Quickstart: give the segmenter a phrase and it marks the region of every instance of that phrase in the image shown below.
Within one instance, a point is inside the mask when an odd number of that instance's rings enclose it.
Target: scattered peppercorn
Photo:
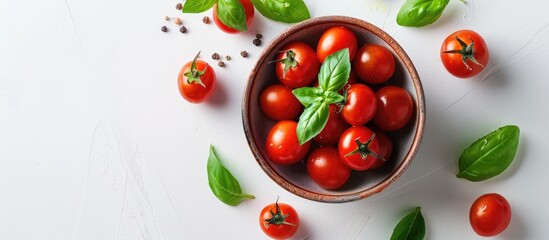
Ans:
[[[219,54],[217,53],[213,53],[211,57],[213,58],[211,59],[217,60],[221,59],[220,58]]]
[[[256,46],[260,46],[262,42],[261,39],[257,38],[253,40],[253,44]]]
[[[187,32],[187,28],[185,26],[181,26],[179,30],[181,33],[186,33]]]
[[[208,16],[204,16],[202,20],[204,22],[202,23],[209,24],[210,22],[210,18]]]
[[[177,10],[181,10],[182,8],[182,3],[177,3],[176,8]]]
[[[224,67],[225,65],[226,64],[222,61],[219,61],[218,64],[219,67]]]
[[[181,25],[182,23],[183,22],[179,19],[181,18],[174,18],[174,23],[177,25]]]
[[[170,19],[170,17],[168,16],[164,16],[164,20],[167,21],[171,20]]]
[[[257,39],[262,39],[263,35],[261,33],[257,33],[256,36]]]
[[[165,26],[162,26],[161,29],[162,32],[167,32],[168,30],[169,29]]]
[[[239,54],[244,58],[247,58],[248,56],[248,52],[247,51],[243,51]]]
[[[230,61],[231,59],[232,58],[228,55],[226,55],[225,59],[227,60],[225,61]]]

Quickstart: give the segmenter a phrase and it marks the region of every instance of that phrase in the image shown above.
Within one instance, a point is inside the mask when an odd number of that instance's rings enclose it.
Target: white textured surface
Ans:
[[[302,224],[295,239],[388,239],[394,226],[404,213],[419,204],[426,219],[428,239],[477,239],[468,222],[469,207],[476,197],[488,192],[497,192],[507,197],[514,211],[510,227],[496,239],[547,239],[548,193],[543,183],[549,180],[547,155],[549,110],[545,105],[548,101],[549,18],[547,1],[529,1],[523,4],[508,0],[469,0],[467,5],[453,0],[437,23],[425,28],[404,28],[395,24],[395,17],[404,0],[306,1],[313,16],[344,15],[358,17],[379,26],[399,41],[414,62],[423,82],[427,101],[427,123],[423,143],[415,160],[405,175],[383,193],[362,201],[342,204],[327,204],[309,201],[290,194],[271,181],[262,171],[251,155],[242,130],[240,112],[241,96],[247,76],[262,49],[251,44],[256,32],[264,33],[264,45],[289,26],[265,19],[257,12],[250,34],[229,35],[201,22],[202,16],[212,14],[183,15],[174,9],[176,1],[80,0],[0,1],[0,204],[0,239],[265,239],[256,219],[262,207],[280,197],[281,201],[292,204],[299,212]],[[459,153],[468,143],[506,123],[521,126],[521,143],[515,161],[505,173],[486,182],[474,183],[455,178],[454,174]],[[448,74],[439,61],[439,46],[447,34],[462,28],[470,28],[482,34],[489,45],[491,58],[486,70],[473,80],[459,80]],[[195,105],[184,102],[177,90],[176,77],[181,66],[200,50],[211,65],[216,65],[208,56],[215,52],[234,57],[223,70],[215,66],[220,87],[210,103]],[[211,193],[207,185],[206,164],[209,143],[215,144],[222,160],[239,180],[244,190],[257,198],[233,208],[222,204]],[[190,32],[182,36],[174,25],[163,20],[163,15],[180,16]],[[245,60],[238,55],[241,50],[247,50],[251,56]],[[165,24],[171,32],[161,33],[160,27]]]

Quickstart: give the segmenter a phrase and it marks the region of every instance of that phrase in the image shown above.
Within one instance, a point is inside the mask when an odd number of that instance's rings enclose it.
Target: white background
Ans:
[[[183,14],[174,9],[176,1],[108,0],[59,0],[9,1],[0,1],[0,239],[266,239],[257,222],[260,210],[279,196],[281,202],[290,203],[298,210],[302,223],[295,239],[388,239],[398,220],[416,206],[421,206],[426,221],[427,239],[478,239],[468,223],[469,206],[479,195],[495,191],[505,196],[512,206],[513,218],[507,230],[494,239],[547,239],[548,193],[545,183],[549,180],[547,123],[549,119],[549,88],[547,60],[549,56],[549,1],[469,0],[468,5],[452,0],[437,23],[423,28],[406,28],[396,25],[395,17],[404,0],[306,1],[312,16],[346,15],[364,19],[384,29],[400,43],[414,62],[423,83],[427,104],[426,130],[420,150],[407,172],[384,192],[364,200],[341,204],[326,204],[300,198],[279,187],[262,171],[249,150],[242,128],[240,107],[243,88],[251,68],[266,44],[290,25],[274,22],[257,13],[249,33],[230,35],[201,22],[202,17],[213,13]],[[462,149],[478,138],[507,123],[521,127],[521,140],[515,161],[501,176],[475,184],[455,177],[457,159]],[[463,28],[473,29],[483,35],[490,49],[491,59],[484,72],[471,80],[453,78],[442,66],[439,56],[440,44],[448,34]],[[182,66],[200,50],[217,72],[219,87],[210,102],[197,105],[183,101],[177,89],[176,77]],[[244,191],[255,195],[256,199],[244,202],[236,207],[227,206],[214,197],[207,184],[206,162],[210,143],[215,145],[221,160],[240,182]],[[220,68],[209,57],[213,52],[233,56],[225,68]],[[181,35],[174,24],[163,20],[164,15],[180,17],[189,31]],[[260,48],[251,44],[256,32],[264,34],[264,43]],[[245,59],[238,56],[241,50],[247,50],[251,56]],[[167,25],[170,31],[166,34],[160,31],[161,25]]]

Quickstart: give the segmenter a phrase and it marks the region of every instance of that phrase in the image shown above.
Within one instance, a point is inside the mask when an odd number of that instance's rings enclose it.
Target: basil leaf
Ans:
[[[293,90],[292,92],[301,103],[306,107],[316,102],[319,102],[323,100],[323,90],[319,88],[311,87],[301,87],[303,88],[298,88]]]
[[[407,0],[404,4],[400,9],[397,16],[396,20],[399,25],[403,26],[416,27],[420,27],[425,26],[431,24],[437,20],[441,15],[445,8],[449,2],[449,0]]]
[[[217,9],[217,13],[220,21],[229,27],[235,29],[239,31],[247,31],[245,11],[242,5],[239,0],[218,0]]]
[[[308,106],[304,111],[300,117],[297,127],[297,135],[299,143],[303,144],[311,139],[320,133],[325,126],[327,122],[329,114],[329,105],[325,100],[320,102],[315,102]]]
[[[520,131],[519,127],[511,125],[500,128],[477,140],[462,152],[458,164],[459,169],[458,172],[457,177],[466,179],[472,181],[482,181],[498,175],[508,168],[514,159],[516,152],[518,148]]]
[[[401,219],[394,229],[392,235],[390,239],[393,240],[420,240],[424,239],[426,231],[425,226],[425,222],[420,210],[422,209],[418,206],[414,211],[410,213]]]
[[[208,180],[209,185],[211,190],[216,197],[224,203],[228,205],[235,206],[245,199],[251,199],[255,198],[253,195],[243,194],[239,183],[233,176],[221,163],[218,159],[215,153],[214,147],[210,145],[210,151],[207,164]]]
[[[325,91],[324,94],[324,98],[327,103],[330,104],[342,102],[342,101],[346,99],[341,95],[339,93],[331,91]]]
[[[328,91],[338,91],[346,84],[349,77],[351,68],[350,61],[349,52],[348,48],[345,48],[328,56],[322,64],[320,70],[318,77],[319,81],[319,85],[323,90]]]
[[[184,5],[182,11],[184,13],[200,13],[205,11],[213,7],[213,5],[218,1],[216,0],[187,0]]]
[[[268,18],[272,20],[277,21],[288,23],[294,23],[302,21],[310,18],[310,14],[306,5],[303,0],[251,0],[252,3],[257,10],[263,15]]]

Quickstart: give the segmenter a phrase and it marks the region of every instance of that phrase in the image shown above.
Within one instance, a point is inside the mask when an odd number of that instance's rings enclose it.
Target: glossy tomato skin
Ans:
[[[474,76],[481,72],[487,65],[489,61],[489,51],[485,40],[477,33],[471,30],[459,30],[449,35],[443,42],[440,51],[440,56],[443,64],[449,73],[460,78],[469,78]],[[445,51],[458,50],[462,49],[462,47],[455,37],[457,37],[469,46],[474,40],[474,57],[482,66],[475,63],[469,59],[466,60],[467,64],[471,69],[468,69],[466,65],[462,61],[462,55],[458,53],[444,53]]]
[[[410,120],[413,114],[414,109],[413,100],[410,94],[405,89],[395,86],[386,86],[376,91],[377,105],[377,109],[373,119],[376,126],[385,131],[395,131],[404,127]]]
[[[293,42],[284,48],[277,57],[275,69],[278,79],[285,85],[294,88],[304,87],[310,85],[317,77],[320,67],[320,63],[317,59],[314,51],[308,44],[301,42]],[[290,68],[284,75],[284,69],[286,65],[283,59],[287,58],[287,51],[292,51],[295,55],[293,60],[297,61],[297,66]]]
[[[379,155],[386,161],[377,161],[371,168],[371,169],[375,169],[379,168],[385,164],[386,162],[390,160],[392,153],[393,149],[393,145],[392,141],[388,136],[386,133],[380,131],[376,131],[376,137],[378,141],[379,147]]]
[[[357,126],[362,125],[368,122],[373,118],[377,108],[376,95],[372,89],[366,85],[357,83],[350,86],[347,93],[346,100],[345,104],[343,108],[342,115],[343,119],[348,123],[353,126]]]
[[[310,147],[310,141],[300,145],[298,140],[296,131],[297,127],[297,123],[295,121],[283,120],[274,125],[269,132],[266,141],[266,151],[269,158],[275,163],[287,165],[296,163],[305,157]]]
[[[342,26],[337,26],[327,29],[323,34],[319,40],[316,53],[318,59],[320,63],[324,62],[325,58],[330,55],[342,49],[349,48],[350,59],[351,61],[354,59],[357,47],[357,41],[356,37],[352,31]]]
[[[390,79],[393,74],[395,70],[395,60],[391,52],[386,48],[380,45],[374,44],[366,44],[356,51],[357,53],[352,66],[356,73],[359,78],[363,81],[370,84],[379,84],[385,82]]]
[[[200,77],[200,79],[205,86],[200,85],[198,82],[188,83],[188,78],[184,74],[191,71],[192,61],[185,64],[180,71],[178,77],[178,85],[179,91],[183,98],[189,102],[194,103],[200,103],[205,101],[210,98],[216,86],[216,75],[212,67],[207,63],[201,60],[196,59],[196,70],[201,71],[206,70]]]
[[[299,228],[300,223],[299,216],[296,210],[291,206],[287,204],[283,203],[277,203],[281,216],[288,216],[284,219],[288,224],[269,224],[265,221],[273,217],[271,213],[277,213],[277,209],[275,203],[267,205],[263,208],[259,216],[259,224],[262,230],[265,234],[271,238],[276,239],[287,239],[291,237],[296,233]]]
[[[510,222],[512,213],[511,212],[511,208],[509,203],[502,195],[495,193],[490,193],[481,196],[472,204],[469,215],[472,228],[480,236],[488,237],[497,235],[504,231],[508,226]]]
[[[270,118],[274,120],[292,120],[297,118],[303,110],[303,106],[296,97],[292,94],[292,89],[284,85],[280,84],[276,84],[270,86],[263,90],[260,96],[260,104],[261,108],[266,115]]]
[[[345,131],[342,135],[339,142],[338,147],[339,154],[344,163],[352,169],[360,171],[371,169],[373,166],[377,166],[379,161],[384,161],[371,155],[369,155],[363,160],[360,153],[350,154],[358,148],[356,141],[357,138],[362,144],[368,141],[374,133],[368,128],[364,126],[353,126]],[[372,141],[369,146],[369,150],[379,155],[379,144],[377,138],[374,137]]]
[[[309,156],[307,162],[307,172],[313,181],[323,188],[328,189],[336,189],[342,186],[349,178],[352,170],[340,159],[339,153],[336,147],[326,146],[314,150]]]
[[[337,145],[338,142],[341,135],[349,126],[343,119],[339,113],[339,106],[332,104],[330,107],[330,111],[327,123],[323,129],[318,135],[313,138],[314,141],[324,146],[329,145]]]
[[[233,34],[235,33],[239,33],[240,31],[227,26],[219,19],[217,12],[217,2],[213,7],[213,18],[214,22],[218,28],[224,32]],[[246,23],[248,30],[253,20],[255,10],[250,0],[240,0],[240,2],[244,8],[246,17]]]

